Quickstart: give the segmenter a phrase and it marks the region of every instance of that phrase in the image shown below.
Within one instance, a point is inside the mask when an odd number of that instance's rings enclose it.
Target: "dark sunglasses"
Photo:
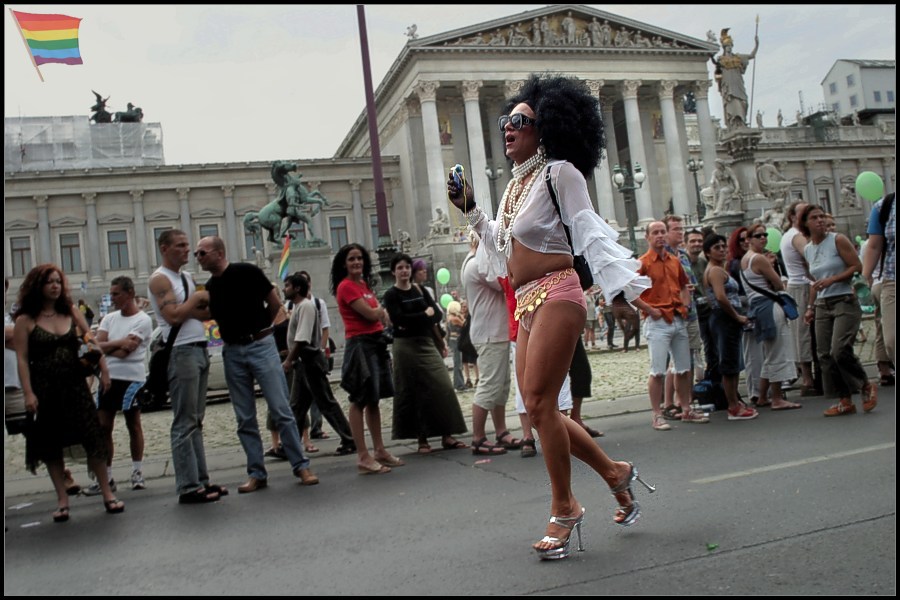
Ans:
[[[193,253],[194,256],[200,258],[207,256],[210,252],[208,252],[204,250],[198,250]]]
[[[766,238],[768,237],[768,233],[762,232],[764,233],[760,233],[752,235],[753,238],[758,239],[762,238]]]
[[[740,237],[739,238],[739,242],[744,242],[748,241],[748,238],[746,236],[742,236]]]
[[[501,116],[498,121],[499,128],[501,132],[505,130],[506,125],[510,122],[515,130],[520,130],[525,126],[535,124],[535,119],[528,117],[520,113],[513,113],[515,114]]]

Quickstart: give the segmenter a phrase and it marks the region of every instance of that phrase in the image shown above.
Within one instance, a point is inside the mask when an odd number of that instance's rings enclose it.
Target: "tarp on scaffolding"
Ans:
[[[5,118],[4,147],[4,172],[164,165],[162,130],[160,123],[91,123],[88,116],[77,116]]]

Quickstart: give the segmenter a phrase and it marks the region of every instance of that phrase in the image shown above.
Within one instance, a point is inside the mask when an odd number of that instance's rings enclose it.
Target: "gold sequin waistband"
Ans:
[[[515,321],[519,321],[522,316],[529,312],[535,311],[547,298],[550,288],[571,276],[577,275],[572,267],[556,272],[549,276],[526,285],[526,289],[520,294],[516,294],[517,305],[514,314]]]

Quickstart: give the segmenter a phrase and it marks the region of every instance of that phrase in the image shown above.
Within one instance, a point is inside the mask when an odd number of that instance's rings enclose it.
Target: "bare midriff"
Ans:
[[[573,258],[571,254],[551,254],[535,251],[525,246],[513,238],[512,242],[512,250],[507,265],[510,286],[515,290],[530,282],[543,277],[548,273],[573,267]]]

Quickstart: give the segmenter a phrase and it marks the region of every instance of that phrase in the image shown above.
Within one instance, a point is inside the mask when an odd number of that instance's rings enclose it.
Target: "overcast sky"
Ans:
[[[167,6],[5,5],[25,12],[65,14],[82,18],[79,42],[84,65],[42,65],[43,84],[34,69],[9,11],[5,13],[5,116],[90,115],[94,90],[109,97],[109,111],[125,111],[128,101],[143,108],[146,122],[161,122],[167,164],[259,161],[331,157],[366,105],[356,5],[300,6],[248,5]],[[591,5],[606,11],[703,40],[707,31],[730,27],[737,53],[750,53],[758,14],[760,45],[756,60],[745,76],[748,90],[755,79],[752,111],[762,110],[765,126],[774,126],[777,110],[782,109],[786,124],[793,122],[801,97],[808,113],[825,101],[820,83],[837,59],[895,59],[895,5]],[[441,5],[381,6],[365,7],[373,83],[376,89],[407,41],[406,28],[415,23],[422,38],[546,5]],[[713,116],[722,118],[721,97],[713,87],[709,97]]]

